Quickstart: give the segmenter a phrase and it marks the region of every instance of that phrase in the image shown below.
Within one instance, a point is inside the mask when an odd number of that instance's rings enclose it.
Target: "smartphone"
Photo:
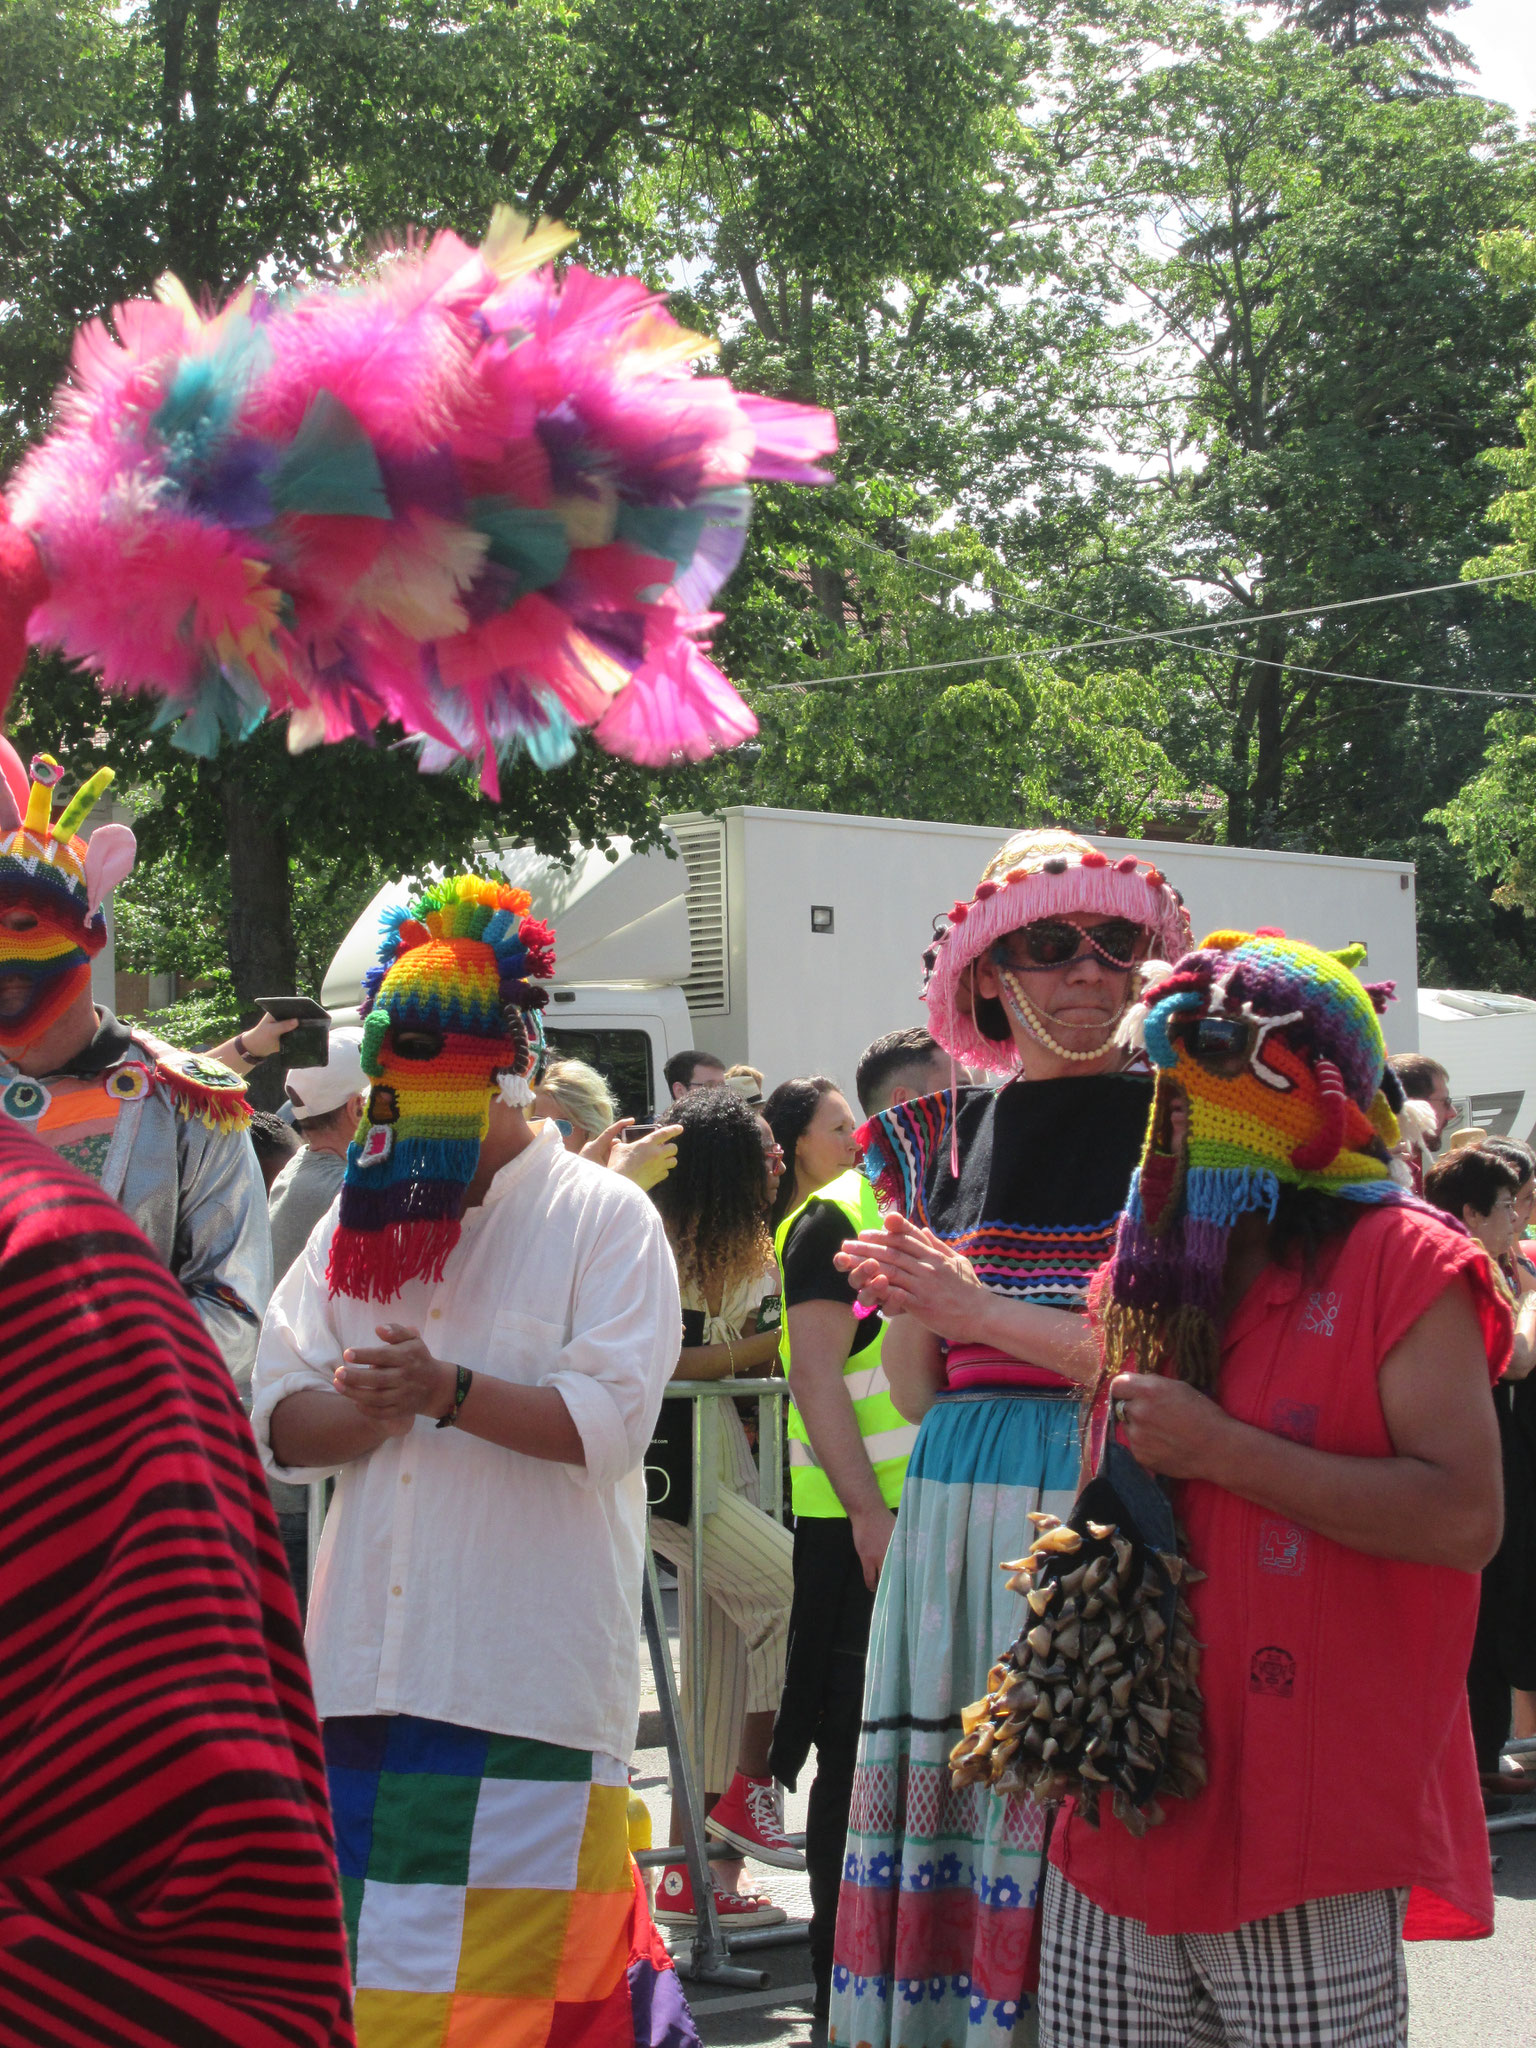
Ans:
[[[634,1123],[627,1130],[620,1134],[623,1142],[633,1142],[648,1137],[654,1133],[658,1126],[654,1123]]]
[[[301,1020],[296,1029],[284,1036],[275,1057],[286,1068],[310,1068],[328,1065],[329,1014],[323,1005],[313,999],[300,996],[256,998],[259,1007],[280,1022],[295,1019]]]

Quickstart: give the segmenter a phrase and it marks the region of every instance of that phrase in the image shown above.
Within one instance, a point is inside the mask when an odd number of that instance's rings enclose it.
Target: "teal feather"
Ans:
[[[232,430],[253,378],[258,375],[270,356],[270,345],[248,317],[230,322],[228,333],[213,351],[182,359],[149,427],[162,446],[167,472],[178,481],[210,462]]]
[[[389,519],[391,512],[379,464],[367,435],[353,414],[331,392],[321,390],[312,401],[271,485],[271,500],[276,511],[293,515],[345,515]]]
[[[516,574],[522,591],[541,589],[555,582],[564,571],[570,552],[565,526],[554,512],[520,506],[505,498],[483,497],[470,501],[469,518],[472,525],[486,535],[488,559]]]
[[[707,509],[699,506],[685,508],[627,504],[620,504],[616,521],[616,535],[645,555],[671,560],[681,567],[690,562],[697,551],[706,523]]]

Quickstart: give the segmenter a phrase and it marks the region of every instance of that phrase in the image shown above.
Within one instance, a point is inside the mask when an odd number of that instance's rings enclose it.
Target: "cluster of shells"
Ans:
[[[1029,1611],[1024,1632],[988,1674],[988,1694],[962,1711],[963,1736],[949,1754],[953,1786],[983,1783],[1002,1793],[1029,1791],[1043,1805],[1073,1793],[1084,1819],[1097,1826],[1102,1796],[1110,1795],[1114,1815],[1138,1838],[1165,1817],[1154,1792],[1190,1798],[1207,1782],[1200,1737],[1199,1646],[1193,1637],[1191,1609],[1178,1593],[1171,1628],[1166,1619],[1168,1589],[1202,1578],[1175,1552],[1139,1548],[1112,1525],[1089,1521],[1081,1531],[1044,1512],[1030,1516],[1040,1533],[1026,1557],[1003,1564],[1010,1589],[1025,1595]]]

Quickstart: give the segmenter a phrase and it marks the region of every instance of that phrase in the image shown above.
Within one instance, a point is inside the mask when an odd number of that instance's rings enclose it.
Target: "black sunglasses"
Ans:
[[[1049,969],[1063,967],[1092,954],[1109,967],[1123,972],[1147,957],[1151,939],[1150,929],[1129,919],[1115,918],[1086,929],[1065,918],[1042,918],[999,938],[992,951],[1000,964],[1016,969]]]
[[[1217,1077],[1234,1078],[1249,1065],[1259,1027],[1249,1019],[1212,1016],[1192,1016],[1185,1012],[1170,1023],[1168,1035],[1190,1053],[1191,1057]]]

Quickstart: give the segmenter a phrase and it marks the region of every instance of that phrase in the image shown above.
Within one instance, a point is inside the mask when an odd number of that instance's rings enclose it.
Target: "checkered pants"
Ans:
[[[1221,1934],[1151,1936],[1140,1922],[1104,1913],[1051,1868],[1046,1882],[1039,2009],[1039,2048],[1406,2048],[1408,1996],[1401,1932],[1407,1892],[1387,1890],[1320,1899]]]

